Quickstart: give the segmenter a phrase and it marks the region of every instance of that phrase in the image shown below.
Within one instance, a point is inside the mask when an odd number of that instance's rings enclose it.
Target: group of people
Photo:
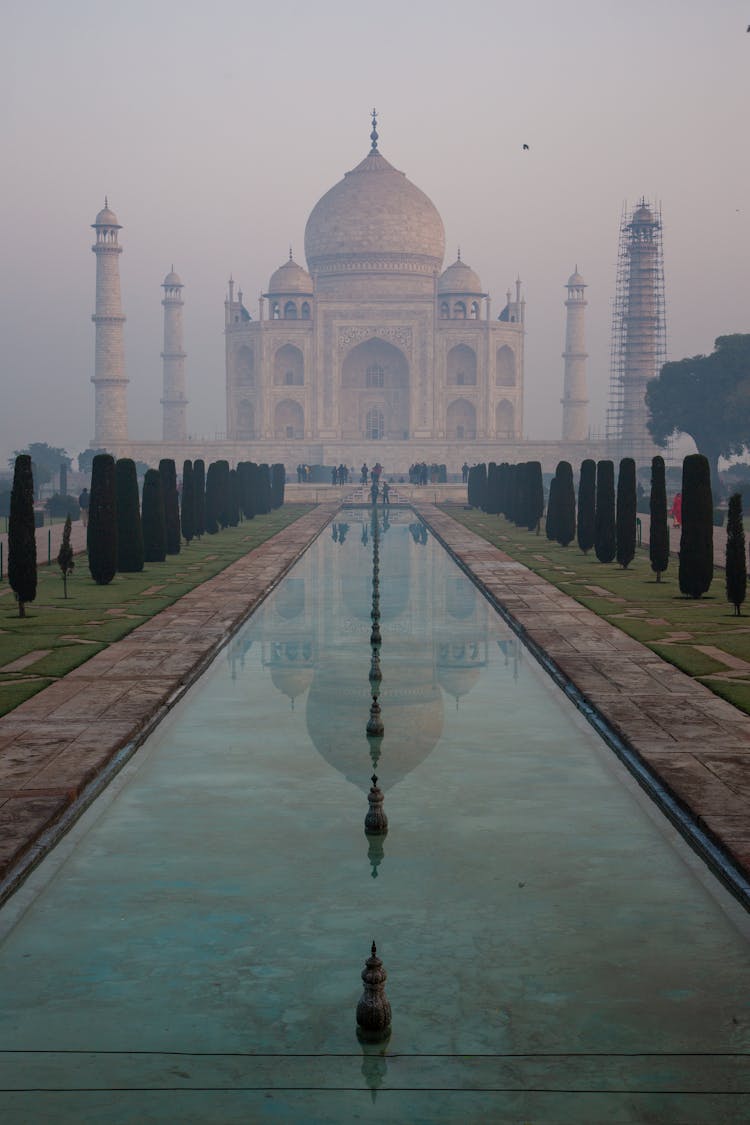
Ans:
[[[363,464],[360,471],[360,481],[361,485],[366,485],[369,477],[371,483],[378,484],[383,471],[383,467],[378,461],[370,471],[366,463]]]
[[[409,469],[409,483],[415,485],[426,485],[432,482],[437,482],[438,478],[438,465],[429,466],[424,462],[412,464]]]
[[[312,471],[310,465],[298,464],[296,470],[298,483],[306,483],[311,481],[312,477]]]
[[[350,479],[350,470],[346,465],[342,464],[334,466],[331,472],[332,480],[332,484],[335,486],[348,484]]]

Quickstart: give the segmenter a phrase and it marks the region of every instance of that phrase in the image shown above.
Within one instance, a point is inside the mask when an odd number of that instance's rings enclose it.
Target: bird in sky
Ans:
[[[522,145],[522,149],[526,151],[528,151],[530,147],[527,143],[525,143]]]

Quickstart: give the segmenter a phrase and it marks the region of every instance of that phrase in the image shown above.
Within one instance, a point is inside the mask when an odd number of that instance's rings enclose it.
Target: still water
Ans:
[[[369,513],[353,511],[327,529],[51,857],[0,914],[0,1115],[3,1121],[211,1122],[290,1121],[728,1122],[750,1120],[750,949],[747,919],[644,797],[600,740],[411,513],[397,512],[379,535],[383,738],[381,745],[368,743],[372,542]],[[374,937],[387,970],[394,1029],[385,1053],[360,1047],[354,1031],[361,970]],[[391,827],[381,849],[368,843],[363,827],[374,762]]]

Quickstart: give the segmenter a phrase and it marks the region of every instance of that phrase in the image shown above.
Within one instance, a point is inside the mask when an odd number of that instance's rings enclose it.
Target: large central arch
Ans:
[[[359,344],[350,351],[343,361],[339,399],[341,434],[343,439],[354,440],[366,439],[368,435],[368,415],[370,438],[376,437],[372,421],[378,411],[383,413],[382,438],[402,441],[409,437],[410,427],[409,383],[409,365],[405,355],[397,347],[382,339],[374,337]]]

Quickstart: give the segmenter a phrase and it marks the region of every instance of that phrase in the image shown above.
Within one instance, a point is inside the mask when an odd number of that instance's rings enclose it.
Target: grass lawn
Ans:
[[[148,563],[140,574],[117,574],[109,585],[97,586],[90,577],[85,554],[76,555],[74,573],[68,580],[68,600],[63,597],[63,584],[58,565],[39,565],[37,599],[26,607],[26,618],[19,618],[16,601],[6,579],[0,582],[0,715],[7,712],[114,641],[120,638],[308,512],[313,505],[289,504],[273,512],[194,541],[177,556],[168,556],[164,563]]]
[[[726,601],[724,571],[717,569],[710,591],[700,599],[684,598],[679,591],[676,558],[670,558],[669,567],[658,584],[651,570],[647,548],[638,548],[634,560],[625,571],[617,564],[601,564],[592,551],[585,557],[574,542],[567,549],[547,540],[543,532],[539,535],[515,527],[505,519],[455,505],[444,505],[444,510],[457,520],[634,638],[742,710],[750,714],[750,616],[735,617],[733,607]]]

